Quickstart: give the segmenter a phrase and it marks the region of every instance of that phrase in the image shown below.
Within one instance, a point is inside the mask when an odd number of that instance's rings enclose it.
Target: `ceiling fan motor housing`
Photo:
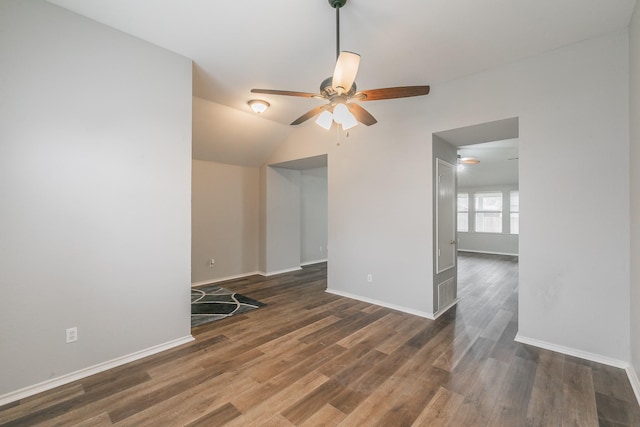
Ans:
[[[320,94],[329,99],[334,95],[337,95],[337,92],[334,90],[332,82],[333,80],[333,76],[327,78],[321,83],[320,88]],[[349,91],[345,94],[347,97],[351,97],[356,93],[357,89],[356,83],[354,82]]]

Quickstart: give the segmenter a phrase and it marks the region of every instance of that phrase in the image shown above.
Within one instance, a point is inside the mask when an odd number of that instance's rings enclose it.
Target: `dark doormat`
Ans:
[[[194,327],[217,320],[223,319],[232,315],[246,312],[264,306],[265,304],[219,286],[211,286],[191,289],[191,326]]]

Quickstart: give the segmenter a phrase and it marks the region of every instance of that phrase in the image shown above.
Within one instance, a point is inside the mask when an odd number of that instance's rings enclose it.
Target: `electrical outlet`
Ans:
[[[368,274],[367,277],[367,281],[368,283],[372,283],[373,281],[373,276],[372,274]]]
[[[78,331],[77,327],[74,327],[66,329],[66,343],[70,343],[75,342],[78,340]]]
[[[210,268],[214,268],[215,260],[216,259],[210,259],[209,262],[209,266]]]

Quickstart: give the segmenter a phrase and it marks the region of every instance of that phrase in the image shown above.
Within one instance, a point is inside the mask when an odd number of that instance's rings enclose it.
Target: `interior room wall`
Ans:
[[[629,165],[619,162],[602,177],[603,159],[625,159],[629,153],[628,36],[626,29],[446,83],[434,84],[428,97],[366,103],[368,108],[378,119],[375,129],[359,126],[351,130],[349,138],[336,147],[334,133],[319,132],[312,124],[295,131],[278,151],[295,150],[301,145],[326,145],[329,157],[329,289],[364,299],[379,301],[420,312],[432,311],[432,190],[431,143],[432,133],[512,117],[519,117],[520,183],[522,217],[520,227],[520,338],[539,345],[615,363],[629,359]],[[566,162],[579,152],[580,162]],[[373,274],[373,282],[367,283],[367,274]],[[606,321],[597,313],[607,312]]]
[[[51,384],[67,375],[102,366],[145,351],[156,351],[190,339],[190,315],[191,61],[172,53],[42,1],[5,0],[0,3],[0,164],[0,342],[0,399],[38,385]],[[78,341],[65,344],[65,329],[78,327]]]
[[[632,371],[634,372],[636,397],[640,400],[640,349],[640,224],[637,219],[640,218],[640,171],[637,165],[640,164],[640,3],[637,3],[631,22],[629,31],[630,45],[630,139],[631,143],[630,168],[631,226],[631,318],[631,357]]]
[[[327,177],[327,167],[300,170],[301,196],[301,249],[300,260],[301,264],[306,264],[323,261],[327,260],[328,212],[327,202],[328,198]]]
[[[510,191],[518,190],[517,185],[506,185],[502,186],[470,187],[462,187],[458,188],[458,193],[465,193],[469,194],[469,232],[458,232],[458,250],[464,251],[495,254],[518,255],[519,235],[510,233],[510,213],[509,209]],[[485,233],[473,231],[474,200],[472,195],[477,192],[484,192],[487,191],[500,191],[503,195],[503,210],[502,233]]]
[[[286,271],[292,271],[300,268],[301,233],[301,208],[300,171],[296,170],[274,167],[266,167],[266,230],[266,267],[264,273],[268,275]]]
[[[209,283],[229,278],[255,273],[259,270],[258,262],[259,222],[259,168],[229,165],[213,162],[194,160],[192,174],[192,283],[197,284]],[[210,259],[215,259],[212,269],[209,264]]]

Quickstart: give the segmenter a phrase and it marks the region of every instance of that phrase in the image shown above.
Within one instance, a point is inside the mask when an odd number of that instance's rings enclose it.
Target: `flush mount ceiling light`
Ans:
[[[267,110],[270,105],[267,101],[257,99],[253,99],[253,100],[248,101],[248,104],[253,111],[258,114],[262,113]]]
[[[418,86],[396,87],[358,91],[355,83],[360,61],[360,55],[350,52],[340,50],[340,8],[346,4],[348,0],[328,0],[330,6],[336,10],[336,53],[337,59],[333,76],[326,79],[320,84],[320,94],[282,90],[260,89],[252,89],[251,93],[269,94],[323,99],[329,102],[312,109],[292,122],[291,125],[298,125],[318,115],[316,123],[322,127],[329,130],[334,122],[345,130],[352,128],[359,122],[369,126],[378,122],[369,112],[354,101],[361,102],[428,95],[430,89],[428,85]]]

